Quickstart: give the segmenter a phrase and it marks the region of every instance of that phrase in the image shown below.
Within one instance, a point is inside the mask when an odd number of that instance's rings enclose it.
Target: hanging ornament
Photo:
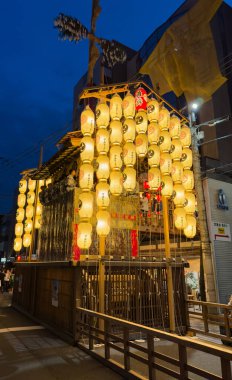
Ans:
[[[89,249],[90,245],[91,247],[92,239],[92,227],[91,223],[85,222],[81,222],[78,226],[77,240],[77,244],[79,248],[84,249]]]
[[[115,196],[118,196],[122,193],[123,189],[123,176],[121,172],[119,171],[111,171],[110,176],[110,193]]]
[[[184,208],[187,214],[193,214],[195,212],[196,208],[196,199],[195,195],[191,192],[186,192],[185,195],[185,199]]]
[[[84,110],[81,114],[81,131],[84,136],[90,136],[93,134],[95,126],[95,117],[94,112],[90,109],[89,105],[87,105]]]
[[[83,138],[82,138],[80,146],[80,157],[83,163],[91,163],[94,157],[94,141],[92,137],[87,136]]]
[[[171,145],[170,154],[173,161],[179,160],[180,162],[182,155],[182,145],[179,139],[174,139],[173,141],[172,139]]]
[[[135,115],[135,99],[133,95],[129,92],[127,92],[127,93],[123,100],[122,104],[123,114],[126,119],[133,119]]]
[[[181,130],[181,125],[180,120],[176,115],[172,115],[174,116],[171,116],[170,121],[169,132],[172,139],[179,139]]]
[[[109,186],[107,182],[99,182],[96,187],[96,198],[97,206],[101,208],[106,208],[108,207],[110,203],[109,192]]]
[[[131,249],[132,257],[134,257],[138,256],[138,235],[136,230],[131,230]]]
[[[148,154],[148,163],[150,167],[158,167],[160,163],[160,149],[158,145],[154,144],[153,144],[149,146],[147,156]]]
[[[184,148],[182,152],[181,162],[182,162],[183,169],[191,169],[193,161],[192,154],[192,150],[188,148]]]
[[[35,221],[35,226],[34,224],[35,229],[40,229],[41,227],[41,216],[37,215],[36,214]]]
[[[127,142],[123,147],[123,160],[125,165],[133,167],[135,165],[136,161],[136,150],[135,145],[131,142]]]
[[[26,192],[27,188],[27,181],[22,179],[21,181],[20,179],[19,186],[19,191],[22,195],[23,194]]]
[[[163,130],[160,132],[159,141],[160,151],[163,152],[169,152],[171,148],[171,138],[169,132],[165,130]]]
[[[26,219],[25,221],[24,230],[26,233],[30,233],[32,231],[33,223],[31,219]]]
[[[121,97],[117,94],[114,94],[111,99],[110,102],[110,116],[112,120],[120,120],[122,116],[122,101]]]
[[[136,186],[136,171],[134,168],[130,167],[126,167],[123,173],[123,185],[124,189],[128,192],[134,191]]]
[[[122,150],[121,146],[115,146],[117,145],[110,147],[110,166],[111,170],[120,170],[122,166],[123,162],[122,161]]]
[[[174,219],[174,223],[175,227],[179,230],[183,230],[186,227],[187,223],[186,217],[186,213],[183,207],[178,207],[174,209],[173,215]]]
[[[83,164],[80,166],[79,177],[79,182],[80,188],[84,191],[88,191],[92,189],[93,185],[93,166],[89,164]]]
[[[101,210],[97,212],[96,216],[97,220],[97,224],[96,228],[98,236],[106,236],[109,234],[110,230],[110,216],[109,212],[104,210]]]
[[[33,191],[32,192],[35,190],[36,186],[36,180],[29,179],[28,182],[28,187],[29,191]]]
[[[156,99],[152,99],[148,101],[147,106],[147,112],[148,120],[151,122],[156,121],[154,122],[158,122],[159,118],[159,103]]]
[[[27,233],[23,235],[23,245],[26,249],[27,248],[31,245],[32,237],[30,233]]]
[[[179,161],[174,161],[172,164],[172,168],[171,172],[172,180],[176,183],[181,183],[182,181],[183,171],[183,167],[181,162]]]
[[[33,218],[34,212],[34,206],[31,204],[29,204],[26,208],[26,218],[31,219]]]
[[[171,197],[173,193],[173,183],[172,178],[168,175],[162,175],[161,180],[161,192],[162,196],[167,197]]]
[[[123,138],[125,142],[133,142],[135,140],[136,128],[136,124],[134,119],[126,119],[123,125]]]
[[[107,154],[109,150],[109,132],[105,129],[102,128],[98,130],[96,134],[96,148],[98,153],[101,154]]]
[[[136,148],[136,152],[138,156],[139,157],[143,157],[147,154],[148,146],[148,140],[147,135],[143,133],[136,136],[135,144]]]
[[[22,248],[22,238],[20,237],[16,237],[14,240],[14,251],[19,252]]]
[[[185,125],[183,125],[181,129],[180,138],[181,143],[183,147],[189,147],[191,144],[191,132],[190,128]]]
[[[110,115],[109,108],[105,101],[101,99],[96,107],[96,124],[98,127],[99,128],[107,128],[109,124],[110,119]]]
[[[185,189],[185,190],[189,191],[187,190],[193,190],[194,186],[194,178],[193,171],[189,170],[185,170],[183,171],[182,182]]]
[[[78,206],[79,208],[79,215],[81,219],[88,219],[92,217],[93,213],[93,194],[90,192],[82,192],[79,196]]]
[[[159,140],[160,133],[160,129],[158,124],[159,123],[154,121],[148,124],[148,142],[151,144],[158,144]]]
[[[96,161],[97,165],[97,169],[96,174],[99,181],[103,180],[107,180],[109,178],[110,172],[110,168],[109,157],[105,155],[99,155]]]
[[[171,174],[172,166],[172,160],[170,154],[166,152],[162,152],[160,155],[160,168],[161,174],[166,175]]]
[[[170,125],[170,114],[168,110],[163,106],[162,106],[159,113],[159,126],[161,131],[168,130]]]
[[[42,204],[39,202],[37,202],[36,209],[36,216],[41,216],[42,212]]]
[[[173,191],[173,195],[172,195],[175,206],[183,206],[185,203],[185,189],[183,185],[181,184],[174,184]]]
[[[147,132],[148,123],[147,114],[144,110],[141,110],[136,113],[135,121],[136,123],[136,130],[137,134],[147,133],[145,132]]]
[[[110,123],[110,141],[111,145],[120,145],[122,142],[123,137],[122,128],[122,123],[119,121],[118,121],[115,120]]]
[[[18,195],[17,204],[19,208],[23,208],[25,206],[26,200],[26,195],[24,194],[20,194]]]
[[[34,204],[35,198],[35,193],[33,191],[29,191],[27,194],[27,203],[30,204]]]
[[[147,93],[145,89],[141,87],[139,87],[135,92],[135,107],[137,111],[142,110],[146,110],[147,106]]]
[[[148,182],[149,186],[152,191],[155,190],[159,189],[161,185],[161,174],[159,169],[157,168],[153,168],[152,166],[152,168],[148,170]]]
[[[16,219],[18,222],[22,222],[24,220],[25,212],[24,208],[21,207],[17,209],[16,215]]]
[[[23,223],[19,222],[20,223],[16,223],[15,228],[15,233],[16,237],[21,237],[23,233]]]
[[[194,238],[196,234],[196,218],[192,215],[186,215],[186,227],[184,229],[184,233],[187,238]]]

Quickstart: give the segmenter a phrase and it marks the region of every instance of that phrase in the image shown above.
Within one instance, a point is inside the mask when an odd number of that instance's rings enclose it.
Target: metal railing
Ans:
[[[184,337],[144,326],[92,311],[78,307],[76,310],[76,336],[75,338],[77,346],[84,350],[105,364],[118,372],[126,379],[147,379],[154,380],[159,378],[157,373],[166,374],[161,378],[191,379],[190,374],[197,375],[209,380],[232,380],[231,370],[232,352],[229,348],[217,346],[207,343],[199,342],[188,337]],[[199,368],[201,363],[192,361],[192,357],[194,353],[200,353],[204,365],[209,359],[209,354],[213,355],[213,361],[219,360],[220,364],[217,368],[219,373],[211,373],[207,370],[212,367],[209,362],[208,368]],[[118,325],[117,334],[112,333],[112,326]],[[132,338],[132,332],[134,337],[135,331],[140,339]]]

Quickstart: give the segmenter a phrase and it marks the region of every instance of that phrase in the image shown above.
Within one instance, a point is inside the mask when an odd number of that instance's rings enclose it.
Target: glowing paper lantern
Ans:
[[[196,218],[194,216],[190,215],[186,215],[186,227],[184,229],[184,233],[187,238],[193,238],[196,234]]]
[[[160,170],[162,174],[167,175],[171,173],[172,167],[172,160],[170,154],[165,152],[162,152],[160,156]]]
[[[126,119],[133,119],[135,115],[135,99],[133,95],[129,92],[128,92],[124,98],[122,104],[123,114]]]
[[[33,223],[31,219],[26,219],[25,221],[24,230],[27,234],[28,233],[32,231]]]
[[[190,128],[185,125],[183,125],[181,129],[180,138],[181,143],[183,147],[189,147],[191,144],[191,132]]]
[[[166,130],[168,130],[170,125],[170,114],[168,110],[163,106],[161,107],[159,114],[159,126],[161,131]]]
[[[84,110],[81,114],[81,131],[84,136],[90,136],[93,134],[95,125],[95,116],[93,111],[92,111],[88,105],[87,105]]]
[[[136,161],[136,150],[135,145],[131,142],[127,142],[123,147],[123,160],[125,165],[127,166],[131,166],[131,167],[135,165]]]
[[[18,222],[22,222],[24,218],[25,214],[25,212],[24,208],[21,207],[17,209],[16,215],[16,219]]]
[[[136,131],[139,135],[141,133],[145,133],[147,132],[148,122],[147,115],[145,111],[143,110],[139,110],[141,111],[138,111],[135,118],[136,126]]]
[[[120,120],[122,116],[122,101],[121,97],[117,94],[114,94],[111,99],[110,102],[110,116],[112,120]]]
[[[190,169],[192,166],[193,159],[192,158],[192,150],[188,148],[184,148],[182,152],[181,163],[182,161],[183,169]]]
[[[190,214],[195,212],[196,206],[196,200],[195,195],[191,192],[186,192],[185,195],[185,199],[184,208],[187,214]]]
[[[41,227],[41,216],[37,215],[35,218],[35,226],[34,224],[35,229],[40,229]]]
[[[156,99],[152,99],[148,101],[147,108],[147,113],[148,119],[150,122],[157,121],[158,123],[159,117],[159,103]]]
[[[99,155],[96,161],[97,163],[97,169],[96,174],[99,181],[103,180],[107,180],[109,178],[110,172],[110,165],[108,156],[104,155]]]
[[[43,185],[44,186],[45,181],[43,180],[39,180],[39,187],[40,189]]]
[[[146,134],[140,134],[136,136],[135,144],[136,146],[136,152],[139,157],[143,157],[147,154],[148,146],[148,139]]]
[[[78,247],[82,249],[87,249],[91,246],[92,240],[92,236],[91,238],[92,232],[92,227],[91,223],[85,222],[83,222],[78,225],[77,242]]]
[[[159,169],[157,168],[152,168],[148,170],[148,183],[151,190],[156,190],[160,187],[161,183],[161,174]]]
[[[20,179],[19,186],[19,192],[22,194],[26,192],[27,188],[27,181],[22,179],[21,181]]]
[[[14,251],[19,252],[22,248],[22,238],[18,237],[14,239]]]
[[[28,187],[29,191],[34,191],[36,186],[36,180],[29,179],[28,183]]]
[[[111,170],[117,170],[121,169],[123,163],[122,160],[122,148],[119,146],[112,146],[110,150],[110,166]]]
[[[80,166],[79,177],[79,184],[81,189],[85,191],[88,191],[92,189],[93,185],[93,166],[89,164],[83,164]]]
[[[172,168],[171,172],[172,180],[176,183],[181,183],[182,181],[183,171],[183,167],[181,162],[179,161],[174,161],[172,164]]]
[[[170,135],[168,131],[163,130],[160,132],[159,141],[160,151],[163,152],[169,152],[171,148],[171,139]]]
[[[96,189],[96,198],[97,206],[103,208],[104,208],[108,207],[110,202],[109,193],[109,186],[107,182],[101,182],[97,184]]]
[[[93,194],[89,192],[84,192],[79,195],[79,201],[78,206],[79,204],[79,214],[80,218],[91,218],[93,214]]]
[[[183,207],[178,207],[174,209],[173,215],[174,219],[174,223],[175,227],[179,230],[183,230],[186,227],[187,223],[186,217],[186,213]]]
[[[40,216],[42,213],[42,204],[38,202],[37,201],[36,210],[36,216]]]
[[[169,197],[171,197],[173,193],[173,183],[172,178],[168,175],[163,175],[161,179],[161,185],[162,187],[161,192],[162,196]]]
[[[172,140],[170,152],[171,157],[173,161],[177,160],[181,160],[182,154],[182,145],[179,139],[176,139]]]
[[[18,196],[17,203],[19,208],[23,208],[25,206],[26,200],[26,195],[24,194],[19,194]]]
[[[123,186],[125,190],[129,192],[134,190],[136,186],[136,171],[135,169],[131,167],[126,167],[123,173]]]
[[[133,142],[135,140],[136,128],[135,120],[133,119],[127,119],[124,121],[123,128],[123,138],[125,142]]]
[[[107,127],[109,124],[110,118],[110,114],[108,105],[102,100],[100,100],[100,101],[96,107],[96,123],[99,128],[107,128]]]
[[[183,171],[182,182],[185,189],[185,190],[189,191],[187,190],[193,190],[194,186],[194,178],[193,171],[189,170],[185,170]]]
[[[183,206],[185,202],[185,189],[182,184],[174,184],[173,191],[173,201],[176,206]]]
[[[146,110],[147,106],[147,94],[146,90],[141,87],[139,87],[135,92],[135,107],[137,111],[140,110]]]
[[[110,193],[115,196],[119,196],[122,192],[123,190],[123,176],[121,172],[119,171],[112,171],[110,174]]]
[[[98,130],[96,134],[96,148],[98,153],[100,154],[104,154],[108,153],[109,149],[109,133],[106,129],[102,129],[102,128]]]
[[[27,233],[23,235],[23,246],[27,248],[28,247],[31,245],[32,238],[31,234]]]
[[[157,144],[159,141],[160,129],[158,124],[159,123],[154,121],[150,123],[149,122],[148,129],[148,142],[151,144]]]
[[[29,191],[27,194],[27,203],[29,204],[33,204],[35,200],[35,193],[33,191]]]
[[[30,204],[26,207],[26,218],[32,219],[34,214],[34,206]]]
[[[170,121],[169,132],[172,139],[178,139],[180,137],[181,127],[180,119],[177,116],[173,115],[172,117],[171,115]]]
[[[101,210],[99,211],[98,211],[96,215],[97,221],[97,227],[96,225],[97,234],[100,236],[106,236],[109,234],[110,230],[110,215],[108,211]]]
[[[94,157],[94,141],[92,137],[87,136],[83,138],[82,138],[80,146],[80,157],[83,163],[91,163]]]
[[[123,136],[122,127],[122,123],[119,121],[118,121],[115,120],[110,123],[110,143],[113,145],[120,145],[122,142]]]
[[[23,233],[23,223],[19,222],[20,223],[16,223],[15,228],[15,233],[16,237],[21,237]]]
[[[149,146],[147,156],[148,154],[148,163],[150,167],[155,167],[159,166],[160,162],[160,149],[158,145],[154,144],[153,144]]]

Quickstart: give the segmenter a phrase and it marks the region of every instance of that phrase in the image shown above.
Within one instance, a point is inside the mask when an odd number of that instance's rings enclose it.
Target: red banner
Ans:
[[[80,259],[80,249],[77,244],[78,225],[79,224],[74,224],[73,227],[73,260],[75,261],[79,261]]]
[[[132,257],[137,257],[138,255],[138,239],[137,230],[131,230],[131,251]]]

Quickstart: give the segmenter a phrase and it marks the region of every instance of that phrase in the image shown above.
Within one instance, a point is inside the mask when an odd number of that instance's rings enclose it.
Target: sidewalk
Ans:
[[[35,380],[80,380],[95,380],[99,378],[106,380],[118,380],[123,378],[117,374],[80,350],[76,347],[69,345],[55,336],[46,329],[30,320],[15,310],[11,306],[11,295],[7,293],[0,293],[0,380],[24,380],[28,378]]]

